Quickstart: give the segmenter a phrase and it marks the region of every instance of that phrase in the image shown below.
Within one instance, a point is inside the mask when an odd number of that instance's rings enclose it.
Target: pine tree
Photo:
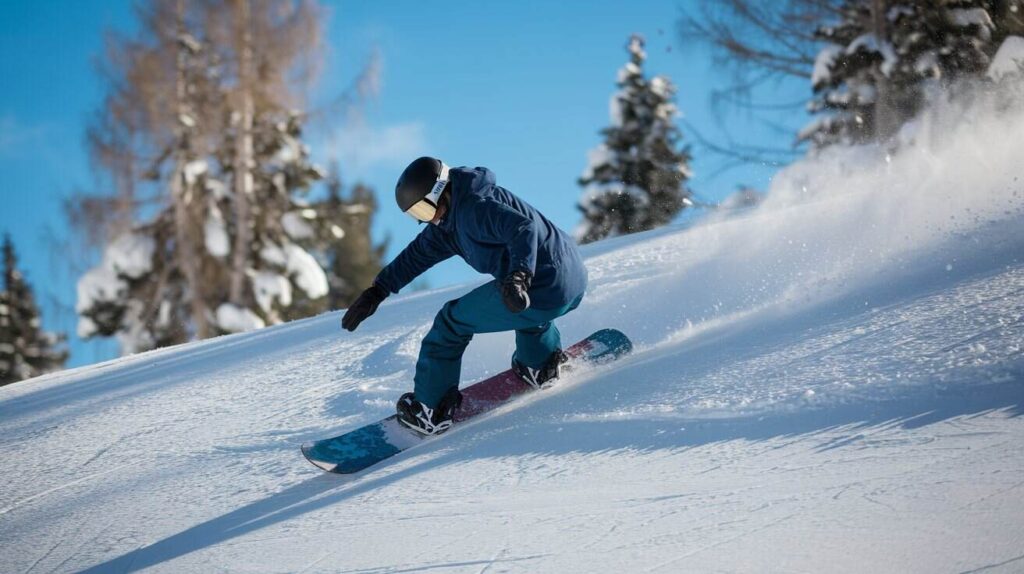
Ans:
[[[39,313],[31,288],[18,269],[15,249],[9,236],[5,234],[2,248],[3,264],[3,289],[0,293],[0,386],[61,369],[68,358],[63,336],[42,331]]]
[[[807,106],[816,118],[797,133],[797,143],[810,142],[815,149],[838,143],[863,143],[884,141],[896,134],[934,96],[960,95],[949,86],[961,86],[983,74],[986,62],[1009,36],[1024,36],[1024,0],[740,0],[695,0],[695,10],[685,10],[678,26],[684,42],[702,42],[711,47],[716,63],[733,72],[733,84],[714,94],[715,101],[741,108],[756,117],[767,114],[768,123],[787,122],[785,115],[776,116],[768,110],[797,110],[793,103],[772,100],[773,84],[795,78],[811,82],[815,94]],[[716,151],[743,162],[793,159],[780,150],[734,144]]]
[[[681,133],[673,121],[678,114],[674,101],[676,89],[665,76],[655,76],[649,80],[644,76],[643,65],[646,58],[643,39],[635,34],[626,45],[631,59],[620,71],[617,84],[620,90],[612,96],[610,108],[612,125],[601,131],[606,141],[590,153],[590,164],[578,182],[585,190],[578,206],[584,217],[576,236],[583,244],[607,237],[637,232],[665,225],[691,203],[686,181],[691,177],[689,163],[691,158],[688,148],[679,149]]]
[[[317,314],[327,309],[328,281],[323,269],[313,256],[319,215],[307,198],[313,184],[321,180],[325,174],[310,161],[308,146],[302,143],[302,116],[288,111],[267,109],[257,111],[252,127],[253,149],[251,169],[250,227],[243,245],[245,268],[242,299],[233,299],[228,291],[217,313],[222,314],[240,300],[244,309],[250,310],[264,323],[273,324]],[[237,179],[233,157],[224,157],[220,169],[231,179]],[[233,238],[231,250],[237,249],[240,225],[235,218],[235,225],[226,233]],[[230,197],[221,201],[220,213],[230,213]],[[236,130],[229,132],[227,150],[233,149]],[[221,322],[221,328],[229,332],[229,326]]]
[[[983,77],[993,56],[1007,35],[1020,32],[1024,4],[1019,0],[958,0],[943,2],[931,0],[847,0],[841,5],[839,23],[818,27],[816,36],[827,44],[818,55],[811,80],[815,96],[808,109],[819,117],[799,133],[798,140],[809,141],[818,148],[837,143],[854,144],[887,140],[923,109],[930,91],[938,92],[959,80]]]
[[[328,304],[331,309],[345,308],[371,283],[383,266],[387,241],[374,246],[371,234],[373,217],[378,208],[376,197],[372,189],[362,184],[355,184],[348,194],[344,194],[337,163],[331,165],[327,183],[327,197],[311,205],[317,212],[317,221],[322,223],[317,228],[317,241],[315,250],[327,274],[330,288]]]
[[[114,38],[111,92],[96,124],[117,126],[113,133],[134,131],[136,137],[119,140],[121,154],[144,168],[117,172],[110,162],[99,165],[117,177],[130,179],[136,188],[133,199],[145,192],[145,201],[131,200],[128,224],[107,229],[102,262],[83,276],[79,283],[79,336],[118,336],[126,353],[259,327],[320,312],[326,308],[327,280],[308,248],[314,244],[309,218],[317,216],[303,197],[322,175],[310,161],[308,148],[301,142],[303,117],[296,109],[294,79],[314,58],[319,45],[316,7],[307,2],[153,0],[141,5],[139,39]],[[256,42],[253,36],[274,38],[274,42]],[[86,216],[80,222],[87,228],[93,220]]]

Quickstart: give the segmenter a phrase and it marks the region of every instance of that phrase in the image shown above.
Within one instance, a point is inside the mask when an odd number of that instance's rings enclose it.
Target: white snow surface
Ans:
[[[314,228],[307,222],[304,212],[292,211],[284,214],[281,219],[282,225],[289,237],[298,240],[313,238],[315,234]],[[307,212],[313,210],[303,210]],[[315,211],[312,216],[315,217]]]
[[[999,80],[1006,76],[1017,75],[1024,75],[1024,37],[1016,36],[1010,36],[1003,42],[993,58],[987,73],[989,77],[995,80]]]
[[[107,265],[99,265],[86,272],[79,280],[77,284],[77,290],[76,311],[80,312],[89,309],[96,302],[111,302],[125,296],[127,288],[127,283],[118,277],[116,272]]]
[[[250,309],[240,307],[230,303],[223,303],[217,308],[216,315],[216,319],[217,323],[223,330],[234,333],[238,333],[260,329],[265,326],[265,322]]]
[[[842,54],[843,50],[841,46],[834,44],[826,44],[819,52],[815,60],[811,81],[812,87],[816,87],[820,84],[824,84],[831,81],[831,69],[834,64],[837,57]]]
[[[271,242],[267,242],[260,251],[260,258],[266,263],[283,267],[287,267],[287,258],[283,250],[277,245]]]
[[[119,274],[135,279],[140,277],[152,270],[153,263],[152,259],[156,248],[155,242],[153,238],[145,235],[133,233],[125,233],[119,237],[107,247],[104,253],[104,261],[106,265]]]
[[[211,203],[207,218],[204,227],[204,243],[207,250],[212,256],[219,258],[225,258],[230,252],[230,240],[222,214],[220,210],[216,205]]]
[[[266,271],[261,271],[254,274],[252,279],[254,295],[259,306],[266,313],[271,312],[275,301],[284,307],[292,305],[292,296],[291,283],[283,276],[277,273]]]
[[[199,177],[207,174],[209,168],[208,164],[205,160],[199,159],[186,163],[183,169],[184,176],[186,183],[190,186],[195,184]]]
[[[328,294],[328,284],[326,276],[316,259],[304,249],[297,245],[287,244],[283,248],[287,259],[287,269],[289,274],[293,275],[296,285],[301,289],[311,298],[319,298]]]
[[[340,331],[338,313],[247,333],[150,352],[0,388],[0,472],[0,571],[7,572],[781,572],[1020,572],[1024,567],[1024,174],[1016,142],[1024,140],[1024,118],[971,118],[951,133],[890,156],[866,148],[828,152],[780,173],[764,203],[741,214],[599,242],[584,249],[591,282],[582,307],[558,321],[567,342],[606,326],[624,330],[638,346],[632,355],[604,368],[586,370],[352,478],[322,473],[300,457],[299,444],[346,431],[388,415],[397,396],[409,389],[418,346],[438,307],[473,284],[391,297],[354,334]],[[514,341],[509,333],[475,338],[464,360],[463,379],[471,382],[506,368]]]
[[[663,98],[669,98],[673,95],[674,87],[670,80],[663,76],[655,76],[650,81],[649,85],[652,92],[657,95]]]
[[[951,21],[956,25],[962,27],[977,26],[987,31],[994,28],[994,24],[987,10],[983,8],[973,8],[969,9],[959,8],[950,9],[948,13]]]

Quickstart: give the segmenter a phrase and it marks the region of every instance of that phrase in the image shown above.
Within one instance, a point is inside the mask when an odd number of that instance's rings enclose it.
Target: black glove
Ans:
[[[374,313],[380,304],[390,294],[386,290],[375,283],[363,292],[348,309],[342,319],[342,327],[350,332],[355,330],[361,322]]]
[[[522,270],[512,271],[501,283],[500,288],[503,302],[508,309],[513,313],[520,313],[530,306],[530,299],[528,293],[532,280],[532,276],[529,271]]]

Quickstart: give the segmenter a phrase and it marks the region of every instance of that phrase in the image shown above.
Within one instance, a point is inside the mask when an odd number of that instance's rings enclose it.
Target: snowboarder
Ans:
[[[579,306],[587,284],[587,272],[574,241],[529,204],[497,184],[494,173],[485,168],[450,168],[437,158],[421,157],[412,162],[398,178],[395,198],[401,210],[420,222],[430,224],[384,269],[350,307],[342,319],[342,327],[350,332],[376,311],[381,302],[434,265],[457,254],[476,270],[496,279],[444,304],[422,342],[414,376],[414,391],[401,395],[396,407],[400,422],[427,436],[448,430],[462,399],[458,390],[462,355],[474,334],[515,330],[517,347],[512,357],[512,370],[527,383],[539,389],[558,377],[561,365],[568,359],[562,350],[559,331],[552,321]]]

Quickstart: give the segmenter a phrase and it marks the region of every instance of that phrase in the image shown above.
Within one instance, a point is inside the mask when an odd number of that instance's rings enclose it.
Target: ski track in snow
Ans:
[[[990,172],[1004,182],[1016,159],[1008,150],[994,150],[976,170],[946,163],[940,149],[924,178],[897,158],[877,173],[852,173],[842,193],[773,204],[736,216],[605,241],[585,248],[592,284],[582,307],[559,322],[565,339],[574,341],[601,327],[619,327],[637,343],[635,353],[603,368],[578,370],[553,389],[531,395],[354,477],[323,474],[303,460],[297,448],[304,441],[330,436],[391,414],[394,399],[409,387],[419,342],[442,303],[472,288],[473,284],[392,298],[355,334],[340,332],[338,312],[273,328],[130,357],[0,388],[0,468],[7,479],[0,493],[0,571],[7,572],[456,572],[741,572],[745,571],[1020,572],[1024,546],[1024,200],[1020,185],[983,185]],[[463,380],[476,380],[506,368],[514,339],[500,333],[475,338],[464,362]],[[957,177],[951,185],[974,189],[969,209],[935,183]]]

